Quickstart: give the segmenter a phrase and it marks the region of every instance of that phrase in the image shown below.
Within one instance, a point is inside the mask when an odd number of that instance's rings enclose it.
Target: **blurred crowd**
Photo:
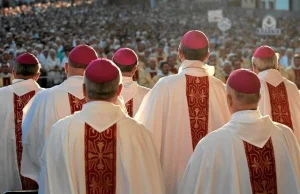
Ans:
[[[11,77],[11,71],[14,65],[14,59],[19,55],[25,52],[30,52],[37,56],[42,66],[42,75],[39,81],[42,87],[49,87],[59,84],[65,79],[64,66],[68,59],[68,54],[73,47],[80,44],[89,44],[97,51],[99,56],[111,59],[114,52],[122,47],[128,47],[133,49],[137,52],[139,59],[139,68],[134,78],[142,85],[151,88],[162,77],[177,73],[180,63],[176,54],[181,36],[190,29],[199,29],[209,36],[211,55],[207,63],[216,67],[215,76],[225,82],[231,71],[240,68],[251,68],[251,57],[255,48],[264,44],[272,46],[278,53],[278,59],[280,63],[280,72],[289,79],[295,82],[300,82],[289,69],[300,68],[300,62],[296,53],[300,54],[300,21],[294,18],[278,18],[278,26],[283,33],[279,36],[260,36],[256,34],[256,29],[260,27],[262,18],[253,17],[224,11],[224,15],[232,20],[232,28],[224,34],[219,30],[216,23],[208,23],[207,11],[213,8],[202,6],[184,5],[174,2],[166,4],[158,5],[152,10],[142,5],[104,5],[100,2],[87,1],[73,6],[67,2],[36,4],[30,6],[24,5],[0,10],[0,51],[1,77]]]

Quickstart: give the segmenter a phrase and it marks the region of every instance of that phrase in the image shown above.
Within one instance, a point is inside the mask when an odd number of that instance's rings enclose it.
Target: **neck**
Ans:
[[[132,79],[133,76],[131,72],[122,72],[122,76],[125,77],[131,77]]]
[[[87,104],[89,102],[107,102],[111,103],[116,104],[117,100],[118,97],[116,96],[110,99],[106,100],[91,99],[86,96],[86,100]]]
[[[253,105],[255,104],[251,105],[244,105],[241,107],[236,107],[233,111],[232,109],[232,114],[237,112],[251,110],[257,110],[258,105],[257,104]]]
[[[15,79],[21,79],[26,80],[31,79],[35,80],[34,77],[30,76],[27,76],[17,75],[16,74]]]
[[[67,78],[71,77],[72,76],[83,76],[84,74],[84,70],[71,70],[73,71],[68,71],[67,74]]]

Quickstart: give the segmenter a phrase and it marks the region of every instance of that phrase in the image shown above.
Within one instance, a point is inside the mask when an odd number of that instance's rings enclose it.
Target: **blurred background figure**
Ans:
[[[148,60],[148,66],[145,70],[142,76],[141,75],[140,81],[141,85],[145,86],[149,88],[152,88],[155,84],[156,83],[154,77],[158,75],[159,71],[158,69],[157,62],[156,58],[152,57]]]
[[[160,78],[168,76],[174,74],[170,71],[170,67],[168,63],[169,62],[161,62],[160,65],[160,70],[157,75],[153,77],[154,83],[157,83],[158,82]]]
[[[296,84],[299,90],[300,90],[300,56],[299,54],[295,54],[293,57],[293,65],[290,66],[287,70],[287,77],[288,79]]]
[[[12,84],[13,79],[14,79],[9,67],[9,64],[7,63],[3,63],[2,65],[1,63],[0,78],[0,87],[4,87]]]
[[[126,47],[133,49],[139,57],[139,66],[133,79],[141,85],[148,87],[154,85],[151,80],[145,81],[145,72],[149,67],[149,58],[155,58],[157,70],[160,63],[167,61],[173,74],[178,73],[179,63],[177,52],[181,37],[187,31],[193,29],[201,29],[209,36],[211,57],[208,63],[221,72],[224,61],[230,61],[235,69],[243,68],[252,69],[250,60],[256,47],[262,45],[271,45],[275,51],[280,53],[279,62],[281,66],[277,67],[285,78],[287,68],[293,65],[293,55],[300,52],[299,28],[300,24],[300,0],[281,1],[275,0],[270,4],[263,0],[251,1],[221,0],[217,2],[193,0],[189,1],[185,0],[178,1],[162,0],[153,0],[156,6],[151,8],[149,2],[140,0],[118,0],[110,1],[88,0],[70,0],[52,1],[32,0],[20,3],[13,0],[9,1],[4,0],[2,4],[11,8],[0,9],[1,26],[0,31],[0,63],[8,63],[11,70],[15,57],[25,52],[38,51],[38,58],[42,66],[41,75],[39,82],[42,87],[52,87],[53,79],[46,76],[53,73],[58,65],[61,69],[67,59],[68,51],[75,46],[81,44],[87,44],[94,48],[100,57],[111,59],[113,55],[118,49]],[[261,27],[262,20],[266,14],[277,15],[277,28],[281,28],[281,34],[277,36],[262,36],[257,33],[257,28]],[[224,33],[219,29],[216,22],[208,22],[207,12],[216,9],[223,9],[223,17],[229,18],[232,22],[231,28]],[[237,59],[241,60],[240,64],[233,60]],[[71,16],[77,14],[76,18]],[[52,53],[50,58],[50,49]]]

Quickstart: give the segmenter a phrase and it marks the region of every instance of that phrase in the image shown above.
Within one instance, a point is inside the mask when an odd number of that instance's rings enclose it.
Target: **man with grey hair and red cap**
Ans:
[[[77,111],[81,110],[82,106],[85,102],[85,100],[82,89],[84,71],[89,63],[93,60],[97,59],[97,55],[95,51],[92,47],[85,45],[79,45],[70,52],[68,63],[65,64],[65,71],[68,78],[63,83],[59,85],[39,93],[24,109],[24,119],[22,124],[23,136],[22,140],[24,149],[22,160],[22,169],[21,171],[22,175],[29,177],[38,182],[38,178],[40,171],[39,160],[46,140],[50,131],[51,126],[56,122],[61,119],[72,114]]]
[[[259,109],[263,115],[270,115],[273,121],[281,123],[291,128],[300,143],[300,121],[299,117],[300,111],[300,97],[298,89],[296,85],[288,80],[282,76],[278,70],[278,62],[277,57],[273,49],[268,46],[262,46],[257,48],[253,55],[252,60],[253,71],[257,73],[262,85],[261,89],[261,93],[262,97],[259,104]]]
[[[184,171],[190,157],[198,142],[206,135],[210,132],[224,125],[230,118],[229,111],[226,105],[225,85],[219,80],[213,77],[214,73],[214,68],[205,64],[209,56],[208,40],[206,36],[202,31],[194,30],[186,33],[182,38],[178,53],[179,57],[182,62],[178,74],[165,77],[160,79],[157,84],[145,97],[135,117],[139,121],[145,125],[152,133],[159,153],[164,175],[166,189],[166,193],[177,194]]]
[[[122,73],[123,89],[121,94],[123,97],[126,104],[127,111],[129,116],[134,117],[144,97],[149,91],[150,89],[147,88],[139,85],[136,81],[133,81],[133,77],[135,74],[138,68],[138,58],[136,54],[132,49],[126,48],[120,48],[114,55],[112,60],[120,69]]]
[[[42,90],[36,81],[37,81],[40,75],[40,64],[37,58],[30,53],[24,53],[16,58],[16,59],[13,71],[14,78],[12,85],[0,89],[0,124],[1,122],[0,131],[0,171],[0,194],[6,191],[19,190],[33,190],[38,188],[37,184],[32,180],[21,175],[20,176],[22,154],[23,148],[21,140],[23,135],[21,126],[22,122],[23,110],[25,106],[36,93]]]
[[[51,128],[51,132],[42,155],[42,169],[40,187],[39,192],[45,194],[64,193],[73,194],[77,193],[84,194],[96,193],[121,194],[164,194],[164,188],[161,168],[155,147],[150,133],[145,127],[126,115],[117,103],[118,96],[121,94],[122,87],[122,79],[120,70],[113,62],[107,59],[100,58],[91,62],[85,72],[83,90],[87,102],[83,107],[82,111],[76,113],[59,121]]]
[[[260,94],[261,83],[257,75],[249,70],[242,69],[232,72],[227,82],[227,104],[232,115],[230,120],[226,125],[215,131],[209,134],[199,142],[189,162],[181,185],[180,194],[239,194],[256,194],[260,193],[269,194],[275,194],[300,193],[300,149],[295,136],[290,128],[284,125],[275,122],[268,116],[263,116],[258,109]]]

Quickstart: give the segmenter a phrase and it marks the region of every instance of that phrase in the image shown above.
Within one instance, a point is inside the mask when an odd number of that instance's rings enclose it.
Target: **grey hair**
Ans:
[[[232,63],[229,61],[227,60],[223,62],[223,66],[227,66],[228,64],[228,66],[232,66]]]
[[[26,76],[24,77],[32,76],[32,77],[36,75],[41,72],[40,71],[41,65],[39,64],[21,64],[16,62],[14,66],[14,71],[16,75]]]
[[[274,57],[268,58],[258,58],[252,57],[252,65],[256,67],[256,69],[260,72],[270,69],[277,69],[278,67],[278,56],[276,55],[272,56]]]
[[[103,83],[97,83],[90,81],[85,75],[84,78],[84,82],[86,90],[86,95],[87,95],[89,99],[96,100],[106,100],[104,101],[111,100],[117,93],[118,89],[120,82],[121,84],[121,78],[119,73],[119,76],[113,80],[109,82]]]
[[[226,87],[227,91],[232,91],[232,93],[233,93],[235,97],[240,103],[249,105],[250,104],[257,104],[259,102],[260,98],[260,92],[252,94],[249,94],[238,92],[233,89],[227,84]]]

